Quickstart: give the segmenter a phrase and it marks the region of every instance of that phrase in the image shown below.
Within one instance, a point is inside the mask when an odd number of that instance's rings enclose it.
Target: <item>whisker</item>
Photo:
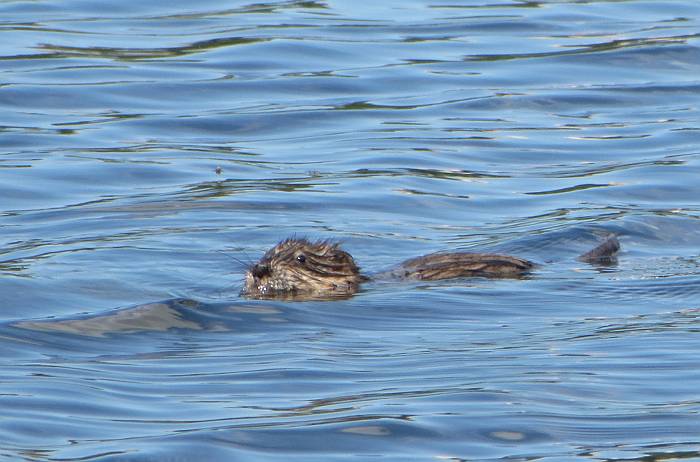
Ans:
[[[239,267],[246,270],[252,267],[254,263],[253,262],[246,254],[247,261],[238,258],[234,256],[229,254],[222,250],[218,250],[216,251],[226,256],[232,260],[239,265]]]
[[[245,249],[241,249],[240,251],[242,252],[244,256],[248,263],[247,269],[248,268],[250,268],[255,265],[256,259],[251,258],[249,254],[247,253]]]

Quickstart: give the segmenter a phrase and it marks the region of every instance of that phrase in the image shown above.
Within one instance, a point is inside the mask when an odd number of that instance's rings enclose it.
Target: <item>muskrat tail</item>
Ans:
[[[615,262],[616,255],[620,248],[620,243],[615,235],[610,235],[601,243],[589,251],[579,256],[578,259],[582,262],[603,264]]]

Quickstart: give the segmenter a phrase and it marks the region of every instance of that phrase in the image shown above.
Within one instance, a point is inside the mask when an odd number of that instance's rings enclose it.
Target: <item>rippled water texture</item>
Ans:
[[[0,7],[0,459],[41,461],[252,460],[568,460],[644,461],[700,458],[700,147],[700,3],[693,1],[466,1],[412,0],[243,3],[238,1],[103,2],[1,1]],[[277,241],[291,235],[338,239],[368,273],[381,271],[406,258],[441,250],[497,249],[537,261],[537,270],[526,279],[367,284],[349,300],[302,302],[244,300],[238,296],[245,267]],[[610,266],[589,265],[574,258],[609,233],[617,234],[624,250]]]

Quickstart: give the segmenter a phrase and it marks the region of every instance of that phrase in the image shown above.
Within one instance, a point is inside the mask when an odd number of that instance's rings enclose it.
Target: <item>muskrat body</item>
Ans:
[[[311,241],[301,238],[285,239],[266,252],[263,257],[246,272],[244,286],[240,294],[252,298],[267,298],[302,300],[341,298],[349,297],[358,291],[361,283],[373,278],[363,274],[351,255],[340,247],[339,243],[328,241]],[[376,277],[431,281],[447,279],[471,277],[504,278],[516,278],[524,276],[536,266],[533,262],[520,258],[506,255],[482,253],[453,252],[429,254],[407,260],[390,271],[379,273]],[[619,241],[613,236],[579,258],[584,261],[591,262],[610,260],[619,249]]]

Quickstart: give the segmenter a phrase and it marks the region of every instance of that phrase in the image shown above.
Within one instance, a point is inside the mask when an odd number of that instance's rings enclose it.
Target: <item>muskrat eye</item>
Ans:
[[[301,254],[299,254],[298,256],[297,254],[296,260],[300,263],[305,263],[306,259],[305,255]]]

